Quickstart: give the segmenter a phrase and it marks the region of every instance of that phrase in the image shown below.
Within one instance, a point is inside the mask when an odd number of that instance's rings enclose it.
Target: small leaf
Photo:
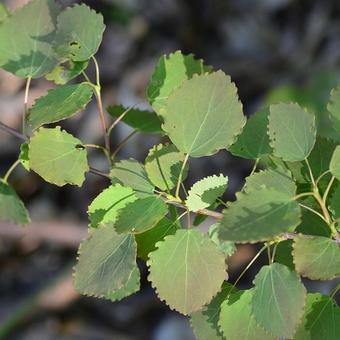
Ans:
[[[88,239],[80,244],[78,262],[75,267],[74,278],[74,284],[77,291],[88,296],[103,297],[109,297],[125,286],[128,282],[132,274],[136,267],[136,244],[132,235],[118,235],[111,226],[106,226],[99,229],[93,229],[90,234]]]
[[[129,203],[135,201],[137,198],[134,191],[131,188],[122,186],[118,183],[107,188],[98,195],[92,202],[88,208],[88,213],[91,224],[91,227],[96,227],[100,224],[105,224],[109,222],[113,223],[117,220],[118,210],[123,208]]]
[[[269,144],[269,138],[267,134],[268,121],[269,109],[264,109],[266,110],[259,111],[250,116],[241,134],[238,138],[235,144],[234,144],[228,149],[232,154],[243,158],[252,159],[258,159],[265,155],[272,154],[272,149]]]
[[[251,304],[253,293],[253,289],[249,290],[243,291],[233,293],[222,303],[219,324],[221,330],[226,339],[231,340],[264,340],[275,339],[275,337],[268,334],[265,330],[258,326],[252,313]]]
[[[55,41],[55,50],[59,56],[70,59],[74,61],[86,61],[96,54],[100,45],[105,27],[102,15],[97,13],[84,4],[79,5],[74,5],[73,7],[69,7],[58,16],[57,31]]]
[[[75,62],[71,60],[67,60],[58,64],[52,71],[45,75],[46,80],[53,81],[53,82],[58,85],[64,85],[79,75],[86,69],[88,65],[88,61],[79,62]]]
[[[227,257],[231,256],[232,255],[236,252],[236,247],[234,242],[227,241],[223,241],[219,239],[218,234],[219,225],[218,224],[214,224],[210,226],[208,234],[209,234],[209,238],[215,243],[220,251]]]
[[[293,256],[296,270],[301,276],[316,280],[329,280],[340,276],[340,245],[330,238],[318,236],[301,235],[295,238],[293,244]]]
[[[331,197],[329,207],[329,209],[332,213],[333,218],[335,219],[339,219],[340,217],[340,186],[338,185],[335,190]]]
[[[315,121],[315,117],[296,104],[281,104],[270,105],[269,126],[269,136],[271,141],[271,145],[273,149],[274,155],[281,158],[285,161],[298,161],[303,160],[308,157],[314,146],[316,137]]]
[[[256,320],[259,325],[272,334],[277,337],[292,338],[295,332],[297,326],[303,315],[303,309],[305,304],[306,290],[297,274],[281,264],[275,263],[268,266],[263,266],[260,271],[256,276],[254,280],[255,287],[252,302],[252,310]]]
[[[135,108],[127,108],[121,105],[111,106],[106,109],[112,117],[117,118],[126,112],[127,112],[122,119],[122,121],[136,130],[141,132],[159,134],[165,134],[161,127],[162,123],[161,119],[157,115],[155,112],[152,112]]]
[[[156,67],[147,90],[147,96],[151,105],[158,114],[162,115],[166,105],[167,99],[174,89],[180,86],[186,80],[191,78],[195,74],[201,74],[205,72],[209,72],[210,68],[205,67],[202,60],[198,60],[194,59],[193,55],[184,55],[179,50],[174,53],[171,53],[169,56],[163,55],[160,59]]]
[[[334,151],[330,164],[330,170],[333,176],[335,176],[339,181],[340,179],[340,145],[338,145]]]
[[[186,201],[186,205],[190,211],[196,212],[201,209],[207,208],[215,202],[218,197],[222,196],[226,189],[227,188],[228,178],[220,174],[219,176],[215,175],[206,177],[199,181],[194,184],[188,192],[188,196]]]
[[[23,203],[16,193],[7,183],[0,179],[0,220],[23,225],[30,223],[30,219],[27,211]]]
[[[227,276],[225,263],[225,259],[222,253],[218,251],[214,243],[207,237],[196,230],[182,230],[177,231],[175,235],[168,236],[162,241],[157,244],[158,249],[151,253],[147,263],[150,269],[149,279],[156,290],[161,300],[165,300],[170,307],[186,315],[201,309],[206,303],[210,302],[212,298],[220,289],[222,283]]]
[[[114,164],[113,168],[111,170],[110,175],[112,178],[112,184],[118,183],[130,187],[134,190],[137,197],[142,198],[152,195],[154,191],[154,187],[148,178],[144,166],[137,161],[133,159],[123,160]]]
[[[182,86],[173,91],[167,102],[164,118],[163,130],[167,132],[170,138],[179,150],[193,157],[199,157],[211,155],[217,152],[218,150],[227,148],[234,143],[236,136],[240,134],[245,124],[245,118],[242,111],[242,105],[238,98],[236,86],[231,81],[230,77],[225,75],[221,70],[210,74],[196,75],[191,79],[184,82]]]
[[[211,302],[200,311],[196,312],[191,315],[191,325],[193,329],[194,333],[199,340],[223,340],[224,338],[220,332],[218,324],[221,307],[221,305],[226,298],[232,293],[234,293],[238,290],[230,284],[225,281],[222,286],[222,290],[213,298]]]
[[[55,20],[60,10],[54,0],[33,0],[17,10],[5,19],[0,26],[0,67],[22,78],[38,78],[50,71],[54,68],[58,61],[52,47],[52,45],[55,35]]]
[[[317,340],[321,339],[334,340],[338,340],[340,332],[340,308],[335,303],[333,299],[328,296],[325,296],[318,293],[313,294],[307,294],[307,298],[304,315],[301,323],[294,337],[294,340]]]
[[[300,217],[301,213],[299,204],[285,193],[272,189],[263,188],[259,190],[254,190],[247,194],[241,193],[237,196],[237,201],[230,203],[228,209],[224,211],[224,216],[220,223],[219,234],[219,239],[224,240],[233,241],[241,243],[253,243],[270,239],[284,232],[291,231],[300,223]]]
[[[20,150],[19,159],[23,167],[28,171],[30,171],[29,157],[28,152],[29,154],[29,147],[28,143],[23,143],[22,145],[21,143]]]
[[[115,301],[119,301],[126,297],[127,297],[140,290],[140,272],[137,266],[133,269],[133,270],[130,276],[130,277],[124,286],[114,292],[112,292],[105,296],[105,298],[115,302]]]
[[[180,227],[178,223],[170,220],[165,217],[161,220],[151,229],[139,234],[136,234],[135,237],[137,244],[137,251],[138,257],[142,258],[143,260],[147,261],[149,257],[149,253],[156,250],[156,243],[163,240],[166,236],[175,234]]]
[[[171,144],[167,145],[158,144],[154,146],[149,152],[148,156],[145,160],[145,168],[149,178],[153,184],[162,190],[166,190],[168,191],[176,186],[177,184],[185,156],[182,152],[179,152],[175,146]],[[183,181],[186,177],[188,172],[188,166],[186,166],[183,172],[182,179]]]
[[[85,179],[85,174],[89,169],[87,158],[87,153],[80,140],[74,137],[65,131],[62,131],[60,127],[54,128],[40,128],[31,138],[29,145],[29,152],[30,168],[42,177],[47,182],[61,186],[67,184],[71,184],[81,186]]]
[[[115,230],[119,233],[141,233],[153,228],[162,218],[164,218],[168,211],[167,206],[162,199],[156,196],[151,196],[144,198],[136,200],[136,201],[127,203],[125,207],[121,208],[118,212],[118,215],[114,225]]]
[[[282,168],[278,168],[274,169],[270,169],[257,172],[250,176],[246,178],[245,192],[249,193],[254,190],[258,190],[264,187],[268,189],[274,189],[280,192],[288,194],[286,195],[294,198],[296,191],[296,186],[292,178],[290,173],[286,170]]]
[[[329,114],[330,112],[330,117],[332,124],[333,127],[339,134],[340,130],[340,87],[335,87],[337,88],[332,89],[330,96],[330,101],[327,107]]]
[[[37,99],[30,111],[28,118],[30,125],[35,129],[45,124],[56,122],[69,118],[78,112],[84,110],[86,106],[90,101],[92,97],[93,91],[91,87],[85,83],[73,85],[65,85],[55,89],[50,90],[47,95]]]

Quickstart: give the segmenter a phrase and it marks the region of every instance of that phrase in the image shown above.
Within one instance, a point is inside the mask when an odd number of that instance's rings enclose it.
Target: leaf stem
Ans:
[[[8,180],[9,177],[15,169],[20,163],[20,161],[18,158],[11,166],[6,173],[3,178],[3,179],[7,184]]]
[[[331,172],[330,171],[329,169],[324,172],[317,178],[316,183],[317,185],[321,179],[326,175]]]
[[[300,206],[305,209],[310,211],[318,216],[324,221],[327,223],[327,222],[324,216],[312,208],[308,206],[301,203],[299,203]]]
[[[265,249],[266,251],[267,245],[264,245],[258,252],[245,268],[241,273],[234,283],[233,286],[234,287],[236,287],[237,284],[247,271],[252,265],[261,254]]]
[[[134,130],[126,137],[120,142],[115,150],[112,154],[111,157],[111,161],[113,162],[116,157],[118,153],[127,143],[137,132],[137,130]]]
[[[23,141],[27,141],[27,137],[15,129],[12,128],[0,122],[0,129],[17,138],[22,140]]]
[[[84,147],[89,148],[98,149],[102,151],[107,159],[108,159],[110,165],[111,162],[110,157],[110,156],[106,148],[100,145],[94,144],[83,144]]]
[[[332,176],[324,193],[323,198],[322,198],[325,205],[326,205],[327,198],[331,188],[335,180],[335,176]]]
[[[317,185],[314,178],[311,167],[310,166],[309,162],[307,158],[305,158],[305,162],[307,166],[309,173],[310,178],[314,188],[318,187],[317,186]]]
[[[313,196],[314,194],[314,192],[304,192],[306,193],[301,193],[297,195],[292,199],[297,200],[304,197]]]
[[[30,77],[28,77],[26,83],[24,95],[24,108],[22,118],[22,132],[25,136],[26,134],[26,120],[28,112],[28,99],[30,86],[32,78]]]
[[[178,179],[178,180],[175,193],[176,198],[180,199],[179,194],[180,188],[182,181],[184,170],[188,161],[189,157],[189,154],[186,154],[186,155],[183,162]]]

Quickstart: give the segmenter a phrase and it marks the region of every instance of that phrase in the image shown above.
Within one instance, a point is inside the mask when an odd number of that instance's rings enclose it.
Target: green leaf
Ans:
[[[293,256],[296,270],[301,276],[316,280],[329,280],[340,276],[340,245],[330,238],[318,236],[300,235],[294,239],[293,246]]]
[[[270,105],[269,126],[269,136],[271,141],[271,145],[273,149],[274,155],[281,158],[285,161],[298,161],[303,160],[308,157],[314,146],[316,137],[315,121],[315,117],[303,109],[297,104],[281,104]]]
[[[126,204],[126,206],[122,208],[118,211],[118,215],[114,227],[118,233],[141,233],[153,228],[162,218],[164,218],[168,211],[166,203],[160,198],[156,196],[150,196]]]
[[[222,286],[222,290],[213,298],[211,302],[200,311],[196,312],[191,315],[191,325],[193,329],[195,336],[200,340],[206,340],[211,339],[218,340],[222,340],[224,339],[219,329],[218,323],[222,302],[230,295],[228,294],[234,293],[237,289],[230,284],[225,281]]]
[[[28,171],[30,171],[29,157],[28,152],[29,154],[29,147],[28,143],[23,143],[22,145],[21,143],[20,150],[19,159],[23,167]]]
[[[24,225],[30,223],[30,219],[27,211],[23,203],[14,190],[4,181],[0,179],[0,220],[9,222],[17,224],[22,224]]]
[[[55,20],[60,10],[54,0],[33,0],[23,7],[17,10],[5,19],[0,26],[0,67],[22,78],[27,78],[29,77],[36,78],[40,77],[53,69],[58,61],[54,52],[52,45],[55,35]]]
[[[157,115],[155,112],[152,112],[135,108],[127,108],[121,105],[111,106],[106,109],[113,118],[117,118],[126,112],[122,119],[122,121],[136,130],[147,133],[160,134],[165,134],[161,127],[162,123],[161,119]]]
[[[300,280],[299,276],[282,264],[275,263],[268,266],[263,266],[260,271],[256,276],[254,280],[255,287],[252,302],[252,307],[253,313],[258,324],[276,337],[292,338],[303,314],[303,309],[305,304],[306,290]]]
[[[163,55],[160,59],[153,74],[147,90],[147,97],[151,105],[156,112],[161,116],[166,106],[167,100],[170,94],[186,80],[191,78],[195,74],[200,74],[211,71],[210,69],[203,65],[203,61],[194,59],[194,55],[183,55],[181,51],[176,51],[175,53],[171,53],[169,56]]]
[[[318,236],[322,236],[329,237],[331,233],[328,224],[317,215],[309,210],[303,209],[302,212],[302,217],[301,224],[296,228],[296,232],[311,235]]]
[[[67,60],[60,63],[50,72],[44,76],[46,79],[53,82],[58,85],[64,85],[79,75],[86,69],[88,65],[88,61],[79,62],[75,62],[71,60]]]
[[[247,194],[241,193],[237,196],[237,201],[230,203],[229,208],[224,211],[224,216],[220,223],[219,234],[219,239],[224,240],[233,241],[241,243],[251,243],[268,240],[284,232],[291,231],[300,223],[300,217],[301,213],[299,204],[285,193],[272,189],[263,188],[259,190],[253,190]]]
[[[111,170],[110,175],[112,178],[112,184],[118,183],[132,188],[136,193],[136,197],[143,198],[152,195],[154,191],[154,187],[148,178],[144,166],[137,161],[133,159],[123,160],[114,164],[113,168]]]
[[[269,138],[267,134],[268,121],[269,109],[264,109],[266,110],[259,111],[250,116],[241,134],[238,138],[235,144],[234,144],[228,149],[232,154],[243,158],[252,159],[258,159],[264,156],[272,153],[272,149],[269,144]]]
[[[58,55],[61,57],[70,59],[74,61],[86,61],[96,54],[100,45],[105,27],[102,15],[97,13],[84,4],[79,5],[74,5],[73,7],[69,7],[58,16],[57,31],[55,41],[55,49]]]
[[[151,229],[139,234],[136,234],[135,237],[137,244],[137,253],[140,258],[147,261],[149,257],[149,253],[157,249],[156,247],[156,243],[163,240],[166,236],[175,234],[180,227],[178,223],[170,220],[165,217],[161,220]]]
[[[91,227],[96,227],[100,224],[105,224],[111,222],[113,223],[117,220],[118,210],[123,208],[129,203],[135,201],[137,198],[134,191],[131,188],[122,186],[118,183],[107,188],[98,195],[92,202],[88,208],[88,213]]]
[[[67,184],[71,184],[81,186],[85,179],[85,174],[89,169],[87,158],[87,153],[80,140],[74,137],[65,131],[62,131],[60,127],[54,128],[40,128],[31,138],[29,145],[29,152],[30,168],[42,177],[47,182],[61,186]]]
[[[330,112],[330,117],[332,124],[333,128],[339,133],[340,133],[340,88],[339,86],[331,90],[329,105],[327,107],[329,114]]]
[[[335,176],[339,181],[340,179],[340,145],[338,145],[334,151],[330,164],[330,170],[333,176]]]
[[[332,213],[333,218],[335,219],[339,219],[340,217],[340,186],[338,185],[335,190],[330,199],[329,209]]]
[[[233,255],[236,251],[237,250],[234,242],[220,240],[218,234],[219,225],[218,224],[214,224],[210,226],[208,234],[210,239],[215,243],[220,251],[227,257]]]
[[[301,323],[294,337],[294,340],[319,340],[323,339],[332,340],[338,340],[340,332],[340,308],[335,303],[333,299],[328,296],[325,296],[318,293],[313,294],[307,294],[307,298],[304,315]]]
[[[118,235],[112,227],[105,226],[99,229],[93,229],[88,238],[80,245],[78,262],[75,267],[74,278],[74,285],[77,291],[88,296],[103,297],[109,297],[125,286],[128,282],[132,274],[136,267],[136,244],[133,235]]]
[[[294,198],[296,191],[296,186],[291,176],[290,172],[282,168],[277,168],[275,169],[270,169],[257,172],[250,176],[246,178],[245,192],[249,193],[249,192],[263,188],[274,189],[280,192],[288,194],[286,195]]]
[[[30,125],[35,129],[42,125],[57,122],[69,118],[78,112],[84,110],[86,106],[91,100],[93,92],[92,88],[84,82],[80,84],[70,85],[65,85],[55,89],[49,90],[47,95],[39,98],[35,102],[30,111],[28,118]]]
[[[9,12],[4,4],[0,3],[0,23],[1,23],[9,16]]]
[[[214,243],[208,238],[197,230],[182,230],[177,231],[175,235],[168,236],[156,245],[158,249],[151,253],[147,263],[150,269],[149,279],[156,290],[158,295],[161,300],[165,300],[170,307],[186,315],[194,312],[200,309],[211,300],[216,293],[221,289],[221,284],[227,277],[224,255],[219,251]]]
[[[196,75],[191,79],[184,82],[182,86],[173,91],[171,95],[167,100],[167,105],[164,115],[164,119],[163,130],[167,132],[170,138],[180,151],[188,154],[193,157],[198,157],[211,155],[217,152],[218,150],[227,148],[234,143],[236,136],[240,134],[245,124],[245,118],[242,111],[242,105],[239,101],[235,85],[231,82],[230,77],[225,75],[221,70],[210,74]]]
[[[162,190],[170,191],[170,189],[174,188],[177,184],[185,156],[182,152],[179,152],[175,146],[171,144],[164,145],[160,144],[154,146],[149,152],[148,156],[145,160],[145,168],[148,176],[152,183],[156,186]],[[188,166],[186,165],[182,175],[182,181],[186,178],[188,171]]]
[[[109,294],[105,296],[105,298],[115,302],[115,301],[119,301],[126,297],[127,297],[139,291],[140,289],[140,272],[137,266],[132,270],[130,277],[124,286],[114,292],[110,292]]]
[[[291,240],[285,240],[276,244],[275,261],[286,266],[291,270],[295,270],[292,253],[292,245],[293,241]]]
[[[215,175],[206,177],[199,181],[194,184],[188,192],[188,196],[186,201],[186,205],[190,211],[196,212],[201,209],[207,208],[215,202],[218,197],[222,196],[226,189],[227,188],[228,178],[220,174],[219,176]]]
[[[226,339],[231,340],[264,340],[275,339],[275,337],[268,334],[265,330],[258,326],[252,313],[251,305],[253,294],[253,289],[249,290],[241,291],[232,294],[222,303],[220,315],[219,326]]]

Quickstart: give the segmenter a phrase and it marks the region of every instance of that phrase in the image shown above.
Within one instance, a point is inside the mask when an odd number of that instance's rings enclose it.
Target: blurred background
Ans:
[[[230,75],[236,84],[247,116],[267,103],[282,99],[302,102],[316,111],[323,111],[331,88],[340,82],[340,2],[336,0],[94,0],[84,2],[103,14],[107,26],[102,45],[97,57],[101,68],[104,101],[106,106],[118,103],[146,107],[145,90],[155,65],[161,54],[172,52],[179,49],[186,53],[191,53]],[[195,339],[187,319],[170,310],[158,300],[146,280],[147,270],[144,263],[140,263],[142,274],[142,291],[117,303],[79,296],[73,289],[71,275],[79,242],[87,236],[87,207],[91,201],[108,183],[106,179],[89,174],[83,188],[68,187],[60,188],[45,183],[38,176],[18,168],[10,181],[31,212],[32,224],[24,229],[0,222],[0,339],[115,339],[188,340]],[[225,151],[210,158],[193,159],[187,185],[205,176],[222,172],[229,177],[229,187],[225,199],[233,200],[235,192],[241,187],[253,164],[232,156]],[[20,127],[24,93],[24,81],[0,70],[0,121],[12,127]],[[86,143],[101,143],[101,131],[94,102],[80,115],[62,125]],[[119,158],[133,158],[143,161],[150,147],[159,141],[156,136],[137,134],[119,154]],[[0,170],[2,175],[17,158],[19,141],[0,131]],[[257,251],[258,247],[243,245],[229,261],[230,282],[235,280]],[[35,98],[44,95],[53,84],[44,80],[33,80],[29,101],[33,103]],[[250,269],[241,282],[241,287],[249,287],[259,265],[266,262],[266,257],[261,259]],[[329,292],[335,283],[318,283],[305,281],[306,286],[312,291]],[[99,152],[91,151],[90,164],[105,172],[105,161]],[[122,124],[115,132],[112,142],[115,146],[130,133],[130,128]],[[3,1],[11,10],[21,6],[26,0]],[[76,1],[59,0],[62,5],[70,5]]]

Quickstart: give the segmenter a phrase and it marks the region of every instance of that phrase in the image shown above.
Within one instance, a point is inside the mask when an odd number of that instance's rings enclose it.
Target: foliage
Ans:
[[[340,217],[340,91],[337,86],[331,93],[327,109],[301,103],[274,102],[273,96],[267,105],[246,119],[235,85],[222,71],[215,71],[190,55],[184,55],[179,51],[161,57],[151,78],[146,95],[152,110],[146,111],[137,107],[111,106],[107,110],[113,123],[107,127],[101,97],[100,68],[94,56],[99,48],[105,27],[102,16],[83,4],[61,10],[54,0],[33,0],[10,15],[4,5],[0,4],[0,67],[26,80],[26,94],[33,78],[44,77],[57,85],[24,113],[23,133],[7,128],[3,129],[22,139],[19,157],[0,180],[0,219],[22,225],[29,223],[28,212],[9,181],[13,171],[19,163],[28,171],[34,171],[46,181],[56,185],[83,185],[88,172],[106,177],[107,187],[93,200],[88,209],[89,224],[88,237],[80,246],[78,260],[74,273],[74,284],[79,293],[117,301],[140,290],[140,274],[136,258],[147,262],[149,274],[148,278],[160,298],[171,308],[189,316],[198,339],[339,339],[340,310],[333,298],[337,290],[331,295],[307,294],[301,278],[328,280],[340,277],[340,239],[338,226]],[[234,202],[223,202],[223,194],[227,188],[228,178],[220,174],[205,177],[188,188],[185,182],[190,166],[190,159],[213,155],[220,150],[227,150],[236,156],[253,160],[254,167]],[[267,249],[269,263],[261,268],[251,289],[239,290],[237,286],[240,277],[232,284],[228,282],[227,260],[237,250],[235,243],[263,243],[262,251]],[[128,124],[134,131],[164,136],[169,140],[152,147],[143,163],[132,159],[116,160],[119,149],[111,150],[110,137],[119,123]],[[94,98],[97,102],[106,146],[86,144],[58,126],[45,126],[71,117],[84,109]],[[89,168],[87,148],[91,146],[103,151],[108,161],[107,172]],[[96,71],[96,82],[86,75],[87,67],[93,63]],[[208,216],[209,233],[195,228]],[[86,78],[78,81],[78,75]]]

